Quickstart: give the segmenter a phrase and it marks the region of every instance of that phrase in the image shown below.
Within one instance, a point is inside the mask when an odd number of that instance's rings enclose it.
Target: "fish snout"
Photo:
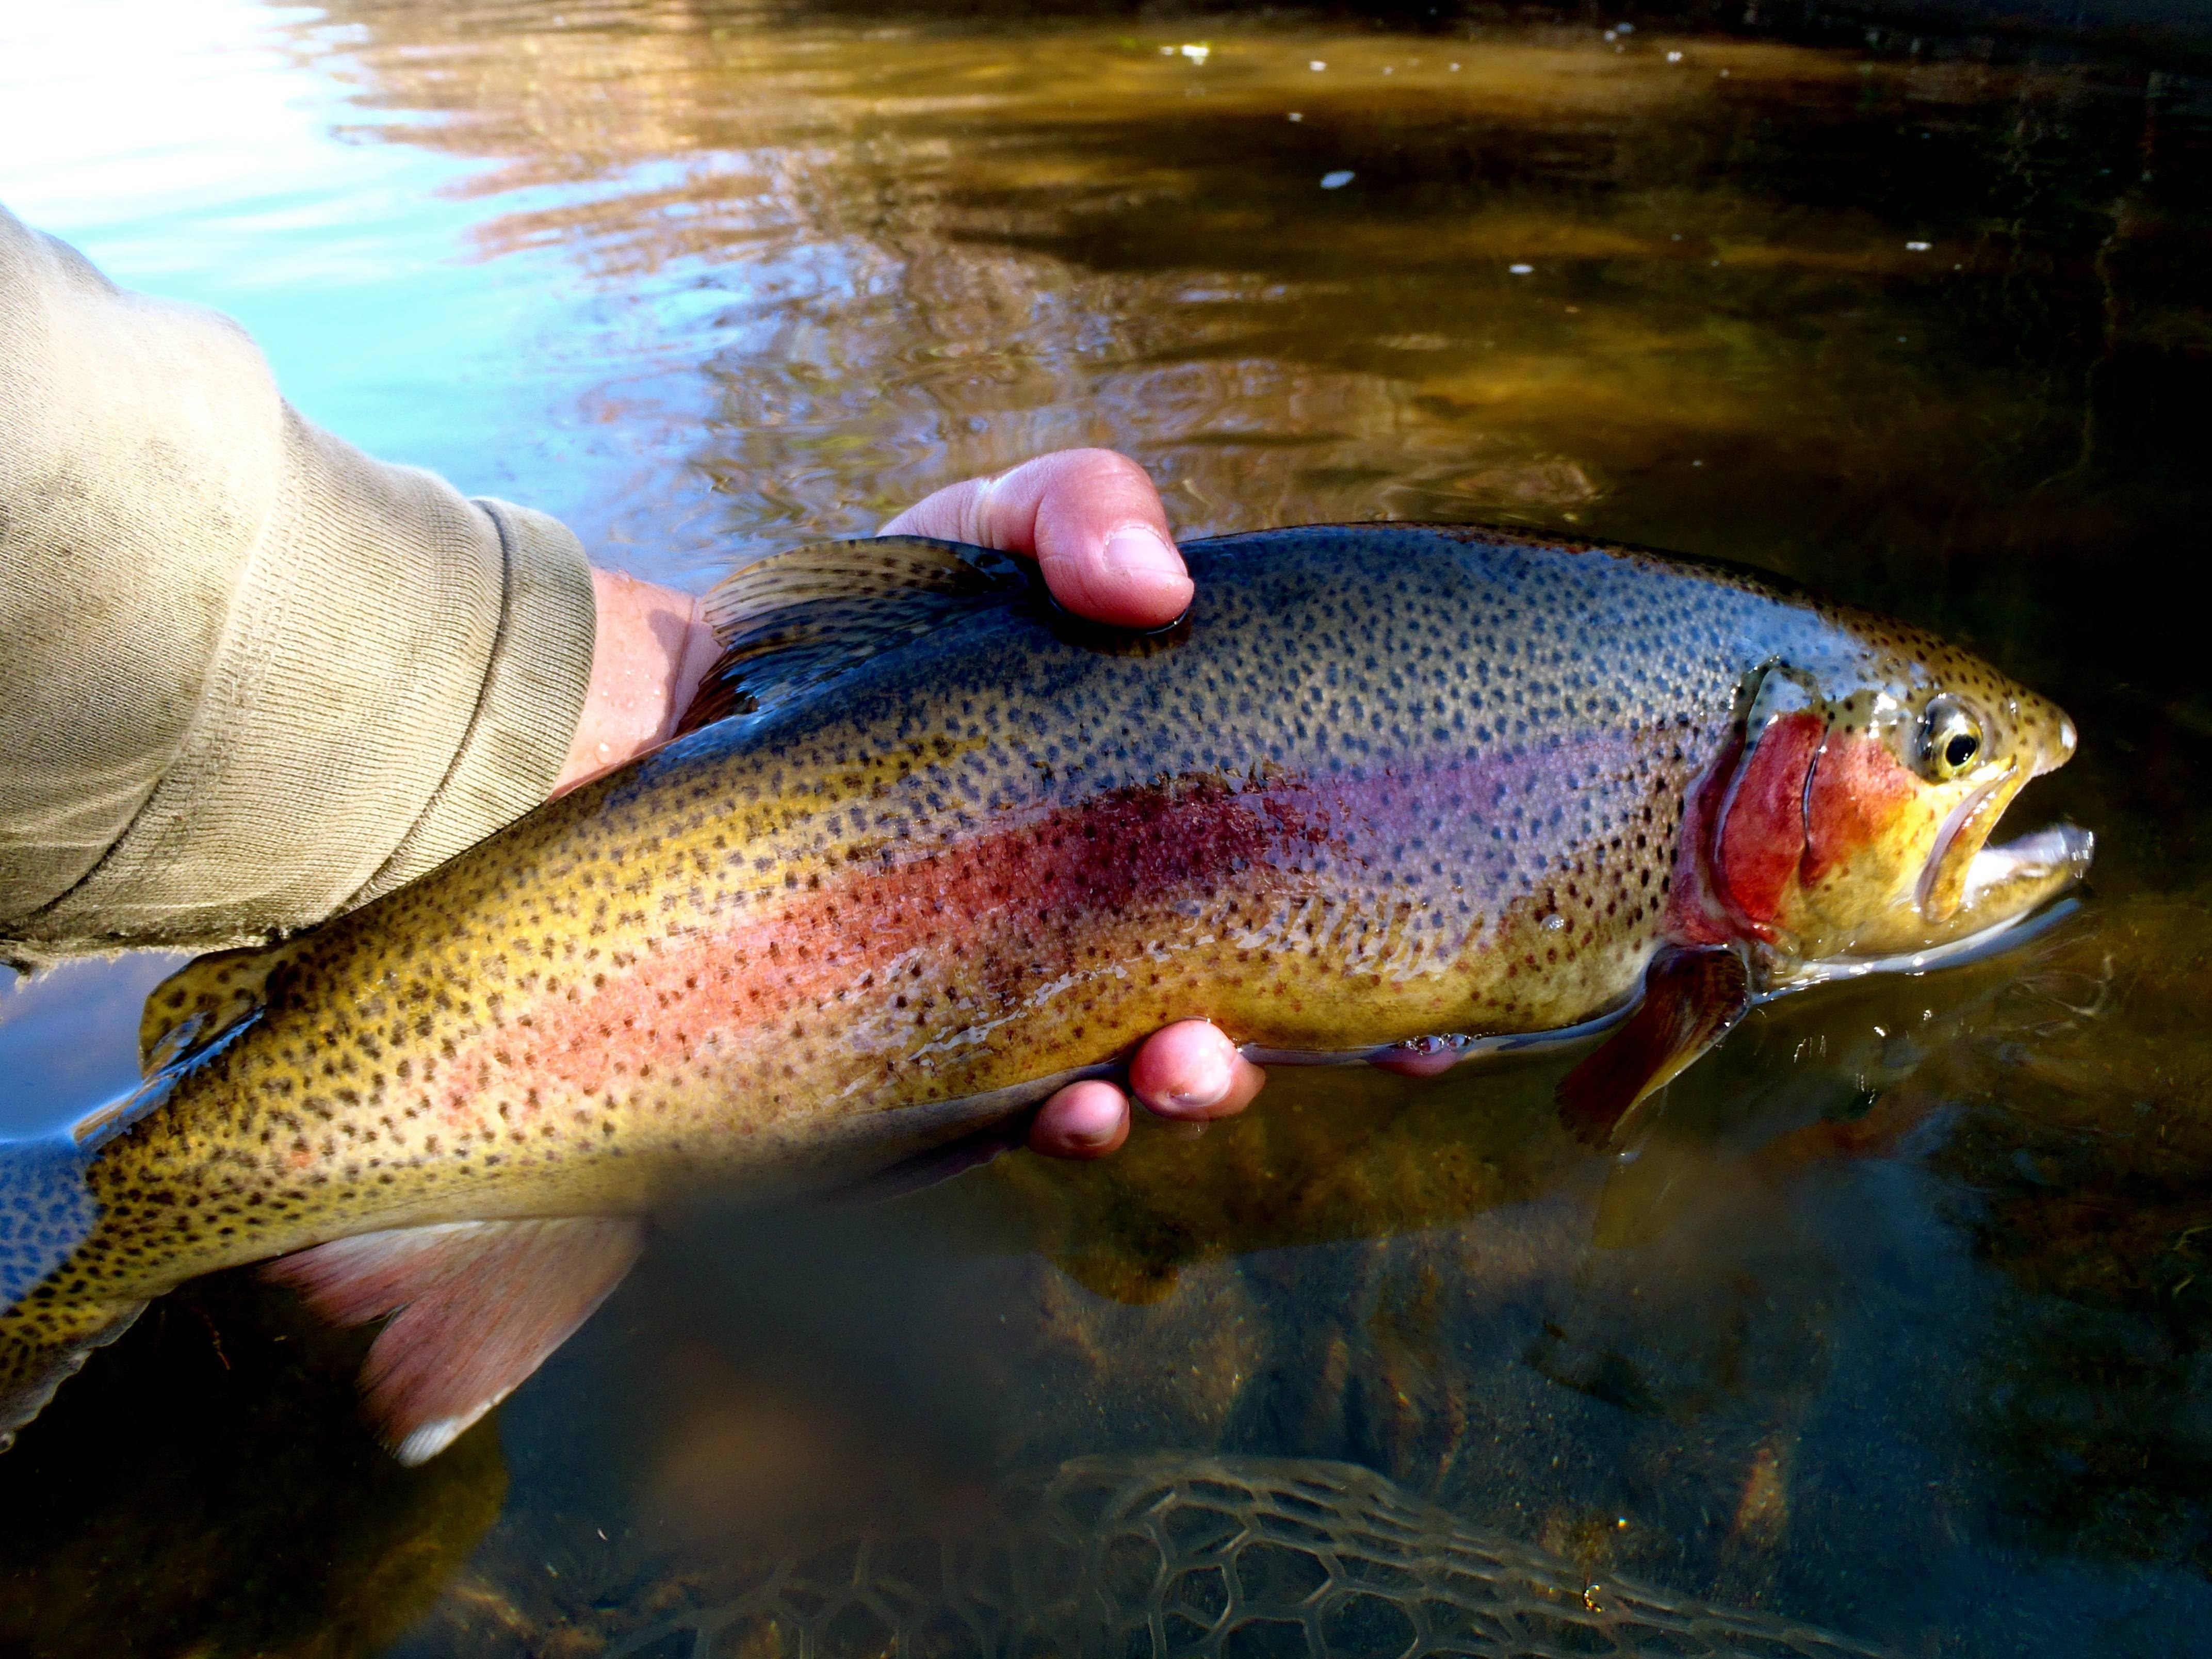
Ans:
[[[2056,704],[2035,694],[2024,691],[2019,694],[2010,710],[2020,739],[2014,754],[2026,762],[2024,783],[2057,770],[2073,759],[2078,746],[2078,730],[2070,717]]]

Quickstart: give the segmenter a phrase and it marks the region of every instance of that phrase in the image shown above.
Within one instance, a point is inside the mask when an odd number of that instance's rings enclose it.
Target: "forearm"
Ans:
[[[133,944],[216,945],[307,924],[418,874],[541,800],[567,763],[590,680],[596,608],[581,547],[552,520],[496,503],[472,503],[428,473],[380,465],[305,422],[283,404],[252,343],[219,317],[117,292],[73,253],[0,215],[0,624],[10,643],[10,694],[0,708],[0,956],[24,961]]]

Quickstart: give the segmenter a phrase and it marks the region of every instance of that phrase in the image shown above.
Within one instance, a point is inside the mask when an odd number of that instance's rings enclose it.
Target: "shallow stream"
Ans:
[[[422,1469],[377,1448],[354,1406],[360,1341],[316,1328],[248,1274],[188,1287],[97,1358],[0,1465],[0,1651],[63,1655],[763,1655],[957,1651],[1000,1639],[957,1593],[851,1540],[989,1530],[994,1494],[1084,1480],[1124,1497],[1164,1478],[1246,1515],[1281,1470],[1251,1460],[1334,1460],[1395,1485],[1305,1468],[1326,1504],[1413,1505],[1393,1522],[1440,1562],[1468,1539],[1507,1552],[1497,1646],[1459,1651],[1842,1651],[1814,1629],[1909,1655],[2171,1655],[2212,1623],[2212,682],[2191,601],[2212,520],[2212,80],[2186,32],[2004,30],[1797,8],[1319,12],[831,0],[341,0],[69,5],[0,19],[0,199],[126,284],[222,308],[254,332],[309,417],[394,460],[552,512],[642,574],[702,586],[725,562],[823,535],[865,533],[921,494],[1048,448],[1127,449],[1152,469],[1182,533],[1389,516],[1512,522],[1726,556],[1894,612],[1982,651],[2069,708],[2081,757],[2019,810],[2081,821],[2100,838],[2093,891],[2051,933],[1972,968],[1808,995],[1767,1009],[1673,1092],[1634,1156],[1590,1153],[1548,1108],[1560,1062],[1414,1083],[1375,1073],[1285,1074],[1245,1120],[1079,1169],[1024,1157],[878,1208],[752,1215],[706,1206],[665,1219],[637,1274],[495,1417]],[[0,1135],[65,1123],[127,1085],[139,997],[172,959],[76,966],[0,993]],[[1149,1619],[1133,1652],[1398,1652],[1480,1600],[1343,1554],[1334,1623],[1224,1630],[1203,1575],[1091,1588]],[[1705,1616],[1707,1649],[1620,1582],[1781,1622],[1733,1636]],[[1101,1514],[1050,1488],[1018,1542]]]

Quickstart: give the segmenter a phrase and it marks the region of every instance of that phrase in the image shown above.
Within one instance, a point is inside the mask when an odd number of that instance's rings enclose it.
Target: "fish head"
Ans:
[[[1838,618],[1844,647],[1802,664],[1776,659],[1747,677],[1739,696],[1736,736],[1709,783],[1705,890],[1729,932],[1765,946],[1771,976],[1782,981],[1859,963],[1959,950],[2032,915],[2086,874],[2094,846],[2087,830],[2059,823],[1999,845],[1991,834],[2021,789],[2074,755],[2076,730],[2061,708],[1967,653],[1918,630],[1850,612]]]

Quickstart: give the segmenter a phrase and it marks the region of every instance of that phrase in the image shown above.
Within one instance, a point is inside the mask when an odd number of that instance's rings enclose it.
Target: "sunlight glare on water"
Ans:
[[[588,501],[571,487],[580,457],[596,447],[574,405],[630,358],[626,341],[575,340],[572,308],[585,302],[572,263],[555,252],[485,264],[471,257],[478,209],[463,192],[491,163],[398,142],[418,118],[356,107],[331,71],[334,50],[365,32],[311,8],[258,6],[250,0],[88,0],[85,4],[10,8],[0,20],[0,199],[27,222],[69,240],[120,285],[213,307],[244,324],[269,357],[283,392],[305,415],[385,459],[433,467],[473,492],[512,495],[573,517]]]

